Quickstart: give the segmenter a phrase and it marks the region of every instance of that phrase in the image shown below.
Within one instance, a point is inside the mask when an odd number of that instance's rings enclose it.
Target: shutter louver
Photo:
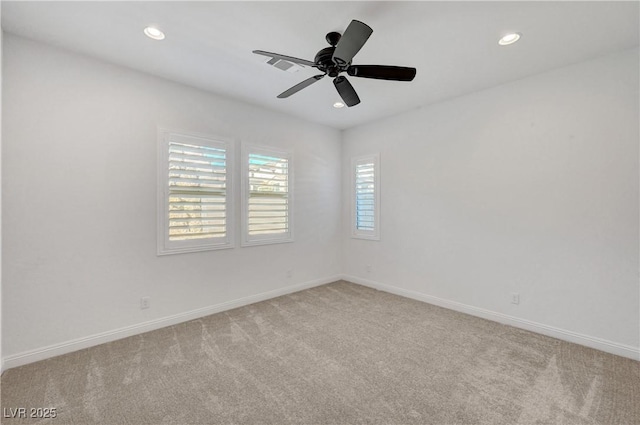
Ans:
[[[169,173],[168,177],[169,193],[168,201],[169,215],[169,241],[182,241],[212,238],[225,238],[227,231],[227,211],[226,207],[227,195],[226,188],[227,154],[225,149],[182,143],[171,141],[169,145]]]
[[[375,225],[375,165],[372,161],[371,163],[360,163],[356,165],[355,173],[356,215],[356,229],[360,230],[375,231]]]
[[[285,234],[289,232],[289,162],[287,158],[278,157],[253,153],[248,154],[248,191],[247,231],[249,236]]]
[[[351,238],[374,240],[380,240],[380,154],[371,154],[352,158],[351,163]]]

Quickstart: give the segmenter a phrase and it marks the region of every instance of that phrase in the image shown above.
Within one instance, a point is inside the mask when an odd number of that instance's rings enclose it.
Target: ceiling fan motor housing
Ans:
[[[341,34],[337,32],[331,32],[326,35],[326,41],[332,46],[320,50],[316,55],[314,61],[318,69],[324,72],[331,77],[336,77],[341,72],[346,71],[351,62],[339,65],[334,61],[333,56],[337,45],[341,38]]]
[[[318,69],[326,73],[331,77],[335,77],[341,72],[346,70],[346,66],[342,67],[338,66],[332,59],[335,47],[328,47],[319,51],[316,55],[314,61]]]

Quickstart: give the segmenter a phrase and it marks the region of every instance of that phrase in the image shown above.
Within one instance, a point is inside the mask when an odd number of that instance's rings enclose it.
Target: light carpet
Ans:
[[[6,424],[326,424],[640,424],[640,366],[639,362],[449,310],[341,281],[53,358],[6,371],[1,380],[3,417],[16,408],[56,407],[56,419],[1,419]]]

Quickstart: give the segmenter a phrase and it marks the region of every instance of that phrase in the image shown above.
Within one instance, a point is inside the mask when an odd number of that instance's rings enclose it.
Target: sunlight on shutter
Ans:
[[[250,153],[248,168],[249,187],[248,206],[248,235],[256,235],[283,234],[289,232],[289,159]]]
[[[224,238],[226,234],[227,215],[226,206],[226,162],[227,158],[225,149],[194,145],[174,142],[169,142],[169,241],[175,241],[214,238]]]

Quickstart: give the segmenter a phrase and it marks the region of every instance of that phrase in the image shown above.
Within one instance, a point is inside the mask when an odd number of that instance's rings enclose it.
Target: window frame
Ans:
[[[350,170],[351,178],[351,238],[380,241],[380,153],[371,154],[354,157],[351,160],[351,166]],[[356,182],[357,166],[360,164],[373,162],[374,168],[374,230],[365,230],[357,228],[357,216],[356,201],[357,197],[356,186]]]
[[[234,248],[235,244],[234,233],[235,226],[234,215],[234,188],[233,184],[234,164],[234,153],[235,143],[232,139],[189,131],[163,128],[158,128],[157,183],[157,256],[176,254]],[[169,210],[168,205],[170,192],[169,187],[169,144],[173,141],[216,148],[224,148],[226,165],[225,170],[225,224],[226,228],[225,236],[221,238],[207,238],[182,241],[170,241],[169,236]]]
[[[241,222],[242,231],[241,246],[245,247],[263,245],[294,242],[294,183],[293,150],[268,146],[245,143],[243,143],[241,149]],[[250,191],[249,190],[249,154],[254,154],[270,156],[287,159],[287,201],[287,216],[288,232],[281,234],[253,235],[249,235],[249,215],[248,211]]]

